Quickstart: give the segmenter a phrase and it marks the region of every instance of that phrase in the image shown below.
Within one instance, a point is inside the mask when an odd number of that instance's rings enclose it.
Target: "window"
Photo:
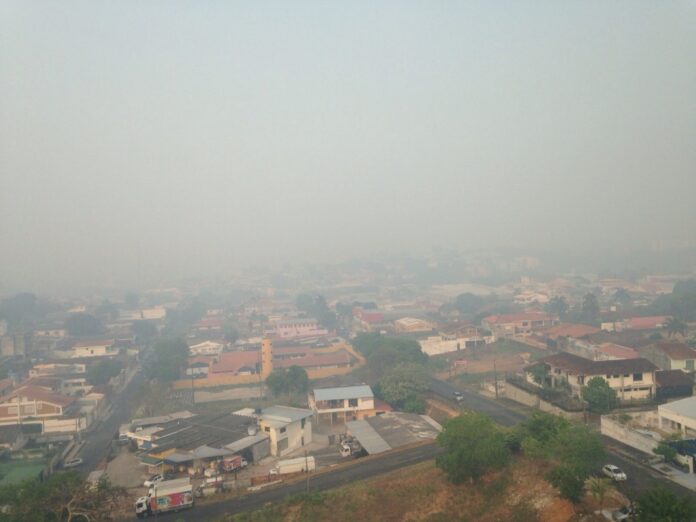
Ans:
[[[270,427],[266,426],[265,428],[264,426],[264,431],[266,432],[270,432]]]
[[[631,375],[629,374],[624,374],[623,377],[625,378],[627,378]]]
[[[688,360],[686,360],[686,369],[690,370],[694,370],[694,360],[692,359]]]
[[[358,405],[358,399],[349,399],[349,407],[357,407]]]
[[[581,375],[577,377],[577,380],[578,384],[583,385],[584,383],[584,376]]]
[[[301,428],[304,429],[305,427],[306,419],[304,418],[302,419],[301,420]]]
[[[606,378],[608,381],[611,377],[611,375],[609,374],[608,375],[607,373]]]
[[[636,381],[642,381],[643,379],[643,373],[634,373],[633,376],[633,380]]]
[[[280,428],[280,433],[284,433],[286,432],[286,428],[285,427],[281,427],[283,428]]]
[[[620,378],[620,375],[617,374],[612,376],[614,378],[618,378],[616,379]]]

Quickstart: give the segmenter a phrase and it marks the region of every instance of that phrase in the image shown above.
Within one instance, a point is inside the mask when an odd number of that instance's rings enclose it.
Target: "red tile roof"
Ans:
[[[220,354],[218,362],[213,363],[210,368],[210,374],[223,373],[238,373],[241,368],[246,367],[255,368],[258,363],[260,363],[260,352],[256,351],[242,351],[238,352],[224,352]]]
[[[574,374],[597,375],[623,373],[646,372],[656,371],[657,367],[645,358],[627,359],[623,359],[600,361],[594,361],[577,356],[566,352],[563,352],[540,359],[538,362],[546,364],[554,368],[560,368]]]
[[[312,368],[326,366],[335,366],[341,364],[348,364],[352,361],[350,355],[346,352],[341,352],[325,354],[309,354],[303,357],[278,360],[274,360],[273,363],[274,367],[279,368],[288,368],[292,366],[299,366],[305,368]]]
[[[75,402],[75,398],[62,395],[51,392],[39,387],[29,385],[31,386],[22,386],[13,392],[10,397],[19,397],[17,396],[25,397],[31,400],[41,401],[61,406],[67,406]]]
[[[561,324],[545,331],[546,336],[551,339],[556,339],[560,337],[566,337],[579,338],[599,332],[602,330],[592,326],[580,324]]]
[[[659,342],[654,345],[656,349],[662,352],[672,360],[679,360],[696,359],[696,351],[687,344],[678,342]]]
[[[639,355],[637,351],[631,348],[612,343],[603,343],[597,347],[597,351],[604,354],[608,356],[614,357],[618,359],[632,359],[639,358]]]
[[[625,319],[624,322],[625,328],[632,330],[648,330],[657,329],[663,327],[669,318],[668,316],[651,316],[649,317],[634,317]]]
[[[501,324],[514,323],[524,321],[549,321],[555,319],[555,317],[548,314],[537,312],[530,312],[526,313],[511,314],[497,315],[492,315],[486,317],[482,320],[490,324]]]

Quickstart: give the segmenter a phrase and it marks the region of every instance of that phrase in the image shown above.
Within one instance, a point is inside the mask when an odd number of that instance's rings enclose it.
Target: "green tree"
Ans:
[[[566,300],[564,296],[556,296],[551,298],[545,307],[546,311],[559,316],[563,316],[567,313],[568,309],[568,305]]]
[[[157,379],[164,382],[172,381],[180,378],[182,368],[186,365],[189,352],[189,347],[185,340],[181,338],[160,339],[154,346],[154,355],[153,362],[146,369],[146,375],[150,378]]]
[[[603,505],[606,494],[612,489],[612,485],[609,479],[601,477],[591,477],[587,482],[589,491],[592,495],[597,501],[599,505],[600,514],[603,508]]]
[[[413,363],[423,365],[427,363],[428,357],[422,351],[419,343],[411,339],[384,336],[378,333],[361,333],[353,341],[353,346],[366,357],[367,363],[362,369],[364,373],[363,377],[370,384],[376,383],[385,373],[389,369],[400,363]]]
[[[146,320],[138,320],[132,322],[132,330],[138,342],[147,343],[149,342],[157,336],[157,328],[153,322]]]
[[[101,335],[104,331],[104,328],[99,320],[92,315],[83,313],[72,314],[65,322],[64,325],[70,335],[76,337]]]
[[[677,317],[670,317],[666,323],[665,327],[670,338],[678,334],[685,337],[688,329],[686,322],[681,319]]]
[[[584,471],[588,475],[593,470],[599,467],[605,455],[605,452],[600,435],[585,425],[571,425],[565,429],[561,429],[551,442],[553,459],[557,462],[570,464]]]
[[[584,471],[576,466],[568,464],[561,464],[550,470],[546,475],[547,480],[558,489],[562,497],[567,499],[574,503],[578,503],[582,497],[586,475]]]
[[[676,459],[677,453],[676,449],[667,444],[661,443],[657,447],[653,449],[653,453],[664,457],[665,461],[673,461]]]
[[[596,296],[592,293],[587,293],[583,298],[582,309],[582,313],[585,321],[590,322],[597,322],[599,317],[600,309],[598,301]]]
[[[678,496],[663,487],[648,490],[638,497],[636,504],[636,520],[639,522],[683,522],[696,520],[696,507],[693,501],[690,497],[682,496]]]
[[[43,482],[33,479],[17,484],[7,485],[0,487],[0,505],[5,506],[1,519],[10,522],[34,521],[39,522],[81,522],[113,520],[120,499],[125,496],[125,490],[114,487],[107,481],[103,480],[94,489],[75,472],[53,474]]]
[[[379,392],[382,398],[387,402],[400,409],[405,409],[406,404],[410,410],[424,408],[424,402],[417,400],[427,388],[427,377],[423,366],[413,363],[400,363],[386,371],[384,375],[379,381]]]
[[[309,381],[307,373],[303,368],[294,365],[287,369],[282,368],[276,369],[268,376],[265,382],[270,391],[274,396],[289,395],[305,395],[309,386]]]
[[[582,397],[588,402],[590,410],[599,413],[605,413],[615,408],[618,402],[616,391],[610,387],[604,378],[600,377],[593,377],[582,390]]]
[[[437,439],[439,444],[445,449],[445,453],[437,457],[437,466],[442,469],[453,483],[461,483],[467,480],[476,481],[488,471],[500,469],[508,464],[511,455],[506,443],[502,430],[486,415],[475,412],[468,412],[450,420],[445,424]]]
[[[468,293],[464,293],[457,296],[455,300],[455,305],[458,311],[464,314],[471,314],[475,313],[483,306],[484,302],[483,298],[474,294]]]
[[[542,386],[546,386],[548,383],[548,375],[549,369],[546,364],[541,363],[533,366],[527,369],[527,372],[532,375],[534,382]]]
[[[632,298],[628,291],[624,288],[618,288],[615,292],[612,298],[612,302],[617,304],[624,308],[630,307],[632,303]]]
[[[114,377],[120,374],[123,367],[122,363],[120,361],[113,359],[105,359],[94,364],[89,367],[86,374],[87,383],[94,385],[102,385],[106,384]]]

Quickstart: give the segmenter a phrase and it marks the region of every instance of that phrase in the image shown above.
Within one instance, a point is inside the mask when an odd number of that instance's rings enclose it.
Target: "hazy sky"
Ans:
[[[434,246],[580,248],[641,247],[660,237],[694,239],[696,217],[696,1],[549,2],[339,2],[5,1],[0,6],[0,283],[36,287],[62,281],[131,281],[139,264],[145,273],[177,276],[220,271],[250,263],[340,259],[377,252],[425,252]]]

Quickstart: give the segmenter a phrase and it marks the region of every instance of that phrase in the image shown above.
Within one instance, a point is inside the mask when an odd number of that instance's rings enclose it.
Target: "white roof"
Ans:
[[[390,445],[381,437],[373,427],[364,420],[346,422],[347,431],[353,435],[359,442],[362,447],[371,455],[381,453],[392,449]]]
[[[670,412],[682,416],[696,419],[696,397],[690,397],[660,405],[658,407],[658,411],[661,415],[664,412]]]
[[[349,386],[330,388],[326,388],[314,389],[314,396],[316,401],[337,400],[357,398],[375,397],[369,385],[357,385],[355,386]]]

